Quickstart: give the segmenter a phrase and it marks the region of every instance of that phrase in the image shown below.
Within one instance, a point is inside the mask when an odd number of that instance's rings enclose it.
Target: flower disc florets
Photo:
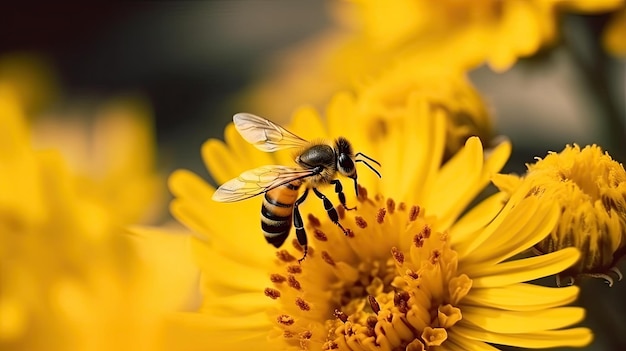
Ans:
[[[420,349],[441,345],[447,338],[446,330],[462,318],[460,309],[455,306],[469,290],[471,282],[466,275],[457,275],[457,255],[450,247],[446,234],[432,231],[420,208],[380,197],[369,199],[365,196],[360,197],[357,211],[340,211],[344,225],[352,228],[347,237],[332,223],[310,215],[308,230],[315,238],[309,250],[309,256],[299,265],[295,259],[297,255],[282,251],[277,252],[277,270],[271,276],[264,294],[280,302],[274,312],[277,329],[275,335],[289,345],[306,349],[340,349],[367,350],[374,346],[389,350],[397,348]],[[294,247],[300,248],[294,240]]]

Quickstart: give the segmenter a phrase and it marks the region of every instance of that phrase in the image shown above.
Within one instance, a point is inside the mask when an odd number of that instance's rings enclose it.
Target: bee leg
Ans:
[[[295,201],[294,205],[293,218],[294,226],[296,231],[296,235],[298,242],[303,248],[303,257],[298,260],[299,264],[303,261],[307,255],[308,249],[307,242],[306,230],[305,232],[303,221],[300,213],[299,206],[306,198],[310,189],[306,188],[304,193]]]
[[[339,198],[340,202],[344,208],[344,209],[349,210],[355,210],[356,206],[351,208],[347,207],[346,202],[345,194],[344,194],[342,185],[339,179],[335,179],[330,182],[330,183],[335,185],[335,193],[337,193]]]
[[[338,214],[336,210],[331,202],[325,195],[315,188],[312,188],[317,197],[323,200],[325,210],[326,210],[328,215],[332,222],[338,226],[344,233],[346,235],[348,235],[348,231],[339,223],[339,218]]]

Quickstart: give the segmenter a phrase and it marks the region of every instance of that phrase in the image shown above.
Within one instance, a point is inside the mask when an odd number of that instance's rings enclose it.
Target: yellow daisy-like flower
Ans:
[[[611,286],[614,279],[606,273],[613,270],[621,280],[622,276],[616,266],[618,262],[626,253],[626,174],[623,165],[615,161],[597,145],[587,146],[582,149],[577,145],[567,147],[559,153],[551,153],[547,156],[528,166],[527,174],[522,177],[511,175],[498,175],[494,180],[499,187],[507,192],[555,199],[561,210],[559,223],[552,231],[550,235],[535,245],[535,249],[543,255],[566,247],[577,247],[581,252],[581,260],[558,276],[559,280],[564,277],[575,278],[586,275],[605,278]]]
[[[370,125],[367,134],[374,141],[380,138],[381,134],[386,133],[386,121],[404,120],[414,112],[410,102],[418,97],[429,102],[430,109],[446,117],[446,146],[444,160],[448,159],[463,147],[466,140],[471,136],[478,136],[484,144],[490,144],[493,133],[492,119],[481,97],[464,74],[451,69],[438,66],[413,66],[401,64],[384,74],[370,84],[366,84],[358,90],[360,96],[357,108],[357,114]]]
[[[379,51],[389,51],[420,55],[430,52],[449,53],[454,52],[464,66],[469,68],[486,61],[494,70],[503,71],[511,67],[519,57],[526,57],[535,53],[544,45],[552,43],[557,37],[557,15],[562,12],[571,12],[587,14],[607,12],[617,9],[623,5],[623,0],[577,0],[571,1],[547,0],[520,0],[506,1],[492,0],[465,2],[456,0],[433,2],[429,1],[401,0],[388,3],[366,0],[357,0],[359,15],[364,33],[379,47]]]
[[[32,135],[19,98],[10,83],[0,81],[0,207],[0,348],[15,350],[122,350],[153,349],[163,315],[182,304],[193,278],[190,262],[185,262],[186,243],[182,237],[153,236],[147,237],[132,236],[121,227],[140,217],[146,209],[143,201],[120,203],[126,199],[117,195],[115,187],[111,183],[108,196],[118,198],[109,202],[107,196],[97,197],[98,191],[84,186],[98,184],[102,179],[89,179],[86,174],[77,174],[68,164],[63,154],[51,145],[43,151],[34,148],[31,141]],[[117,174],[120,189],[132,189],[134,184],[143,184],[129,173],[127,178],[118,173],[120,168],[110,167],[99,171],[101,175]],[[156,190],[152,178],[157,176],[152,168],[144,179],[143,186]],[[131,153],[146,146],[126,142],[124,152]],[[119,145],[119,136],[102,143],[113,149]],[[170,268],[170,257],[177,257],[176,269]],[[146,141],[137,134],[139,143]]]
[[[355,112],[350,113],[358,115],[360,123],[367,123],[366,127],[362,129],[367,137],[376,141],[384,134],[388,132],[386,126],[387,120],[398,120],[401,124],[395,124],[396,128],[401,125],[408,115],[414,113],[411,101],[422,98],[430,103],[430,109],[436,110],[446,118],[446,147],[444,160],[448,158],[459,150],[470,136],[479,136],[484,143],[489,144],[493,135],[493,128],[491,116],[478,92],[469,81],[464,73],[452,68],[447,68],[437,65],[422,65],[398,64],[376,78],[358,85],[357,91],[360,97]],[[276,101],[276,99],[261,93],[260,97],[269,98],[265,101]],[[270,94],[281,90],[263,89]],[[268,110],[274,110],[277,104],[273,104]]]
[[[512,257],[543,239],[557,223],[558,209],[550,202],[531,197],[513,205],[504,205],[502,193],[488,198],[459,219],[461,213],[509,157],[510,145],[503,142],[485,160],[480,140],[471,137],[463,149],[442,166],[446,117],[430,109],[427,101],[416,97],[411,103],[412,116],[387,122],[387,131],[374,145],[365,132],[368,126],[355,118],[355,101],[342,94],[330,104],[325,125],[311,108],[298,111],[288,129],[306,139],[344,136],[351,140],[356,151],[364,151],[382,163],[382,181],[366,170],[359,170],[359,198],[347,191],[348,205],[358,208],[347,212],[338,206],[340,221],[348,229],[348,236],[328,219],[320,201],[309,199],[302,206],[310,239],[309,255],[298,265],[303,249],[296,240],[277,251],[263,240],[258,217],[262,199],[230,204],[212,202],[214,188],[190,171],[178,170],[168,181],[175,198],[171,205],[173,215],[199,235],[192,246],[203,274],[203,304],[199,314],[180,315],[176,323],[182,336],[171,341],[183,350],[217,349],[237,351],[251,346],[258,350],[353,350],[496,349],[489,344],[515,345],[525,347],[582,346],[591,342],[591,332],[584,328],[562,329],[584,318],[584,309],[562,306],[575,300],[579,290],[575,287],[557,289],[532,285],[524,282],[563,271],[580,258],[577,249],[569,248],[539,257],[511,261]],[[280,164],[290,159],[288,155],[261,153],[245,142],[231,124],[225,131],[226,144],[211,139],[201,148],[205,162],[218,184],[231,179],[244,170],[266,164]]]

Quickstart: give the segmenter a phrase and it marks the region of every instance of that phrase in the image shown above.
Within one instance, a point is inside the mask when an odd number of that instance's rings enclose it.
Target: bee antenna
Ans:
[[[368,162],[364,160],[355,160],[355,162],[361,162],[365,164],[367,166],[380,178],[382,178],[380,173],[374,168]],[[377,162],[373,160],[372,161],[374,162],[380,166],[381,165]]]
[[[362,156],[378,165],[378,166],[382,166],[381,165],[379,162],[372,158],[360,152],[359,152],[355,154],[355,158],[359,156]],[[362,160],[361,162],[363,162]]]

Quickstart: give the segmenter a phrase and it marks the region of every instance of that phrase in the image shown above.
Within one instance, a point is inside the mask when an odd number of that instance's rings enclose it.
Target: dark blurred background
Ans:
[[[35,54],[49,61],[56,73],[65,96],[75,99],[96,100],[127,93],[143,94],[153,106],[161,167],[166,172],[180,167],[189,168],[208,178],[200,159],[200,146],[209,137],[221,138],[224,127],[234,113],[248,108],[238,105],[237,94],[265,74],[275,56],[293,45],[311,38],[334,23],[327,14],[327,3],[313,0],[276,0],[260,1],[239,0],[235,1],[68,3],[43,2],[3,5],[0,14],[0,56],[17,53]],[[512,70],[498,74],[483,66],[469,75],[486,100],[496,119],[496,130],[513,140],[514,154],[505,171],[522,173],[526,162],[533,162],[533,156],[544,156],[548,150],[561,151],[566,143],[599,143],[623,164],[626,153],[626,114],[624,86],[625,77],[624,62],[608,57],[598,45],[600,30],[608,17],[565,15],[562,21],[562,37],[570,45],[544,51],[532,58],[521,60]],[[610,289],[600,280],[583,281],[580,303],[590,308],[585,323],[594,329],[596,340],[589,350],[626,350],[626,282],[618,282]],[[294,108],[308,101],[292,101]]]

